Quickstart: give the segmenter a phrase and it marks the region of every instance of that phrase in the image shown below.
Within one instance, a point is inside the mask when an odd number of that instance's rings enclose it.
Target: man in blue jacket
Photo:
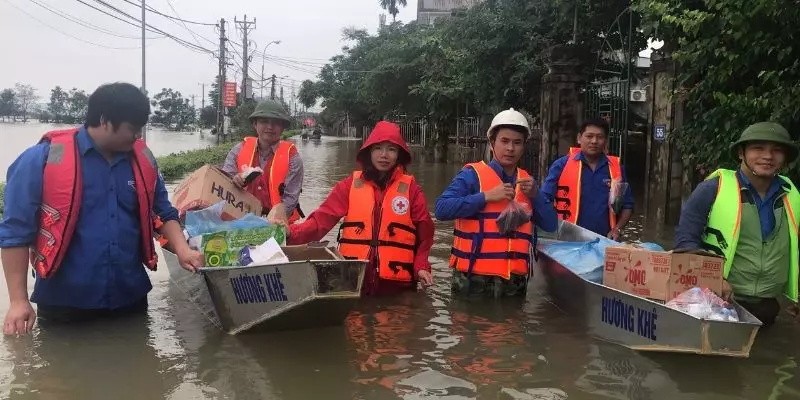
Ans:
[[[436,218],[443,221],[456,220],[450,262],[453,273],[452,287],[455,292],[466,294],[481,294],[495,297],[525,296],[531,266],[530,252],[535,236],[535,225],[549,232],[556,231],[558,222],[554,208],[538,191],[534,180],[527,172],[517,166],[524,152],[525,144],[531,133],[526,117],[513,109],[508,109],[496,115],[487,133],[493,154],[493,160],[487,164],[482,162],[468,164],[454,179],[450,185],[437,200],[435,210]],[[513,200],[531,213],[530,221],[509,233],[503,233],[497,218]]]
[[[577,138],[580,148],[570,148],[569,154],[554,161],[542,186],[540,193],[555,205],[560,218],[613,240],[619,239],[621,229],[626,225],[632,215],[634,203],[630,186],[616,196],[622,201],[609,206],[609,193],[614,186],[619,187],[618,183],[628,183],[620,158],[606,154],[609,131],[609,124],[604,119],[588,119],[582,126]]]
[[[168,241],[185,269],[193,271],[204,264],[202,254],[189,248],[178,222],[178,214],[169,201],[168,194],[151,153],[140,139],[142,129],[148,120],[150,109],[147,97],[133,85],[121,83],[100,86],[89,98],[85,125],[79,128],[48,133],[40,143],[24,151],[10,167],[7,176],[4,217],[0,225],[0,247],[10,302],[3,329],[6,335],[30,333],[36,317],[30,301],[37,303],[40,318],[47,321],[71,322],[147,311],[147,295],[152,286],[143,265],[155,270],[157,259],[153,237],[157,231]],[[35,268],[35,284],[32,296],[28,300],[27,281],[29,261]]]

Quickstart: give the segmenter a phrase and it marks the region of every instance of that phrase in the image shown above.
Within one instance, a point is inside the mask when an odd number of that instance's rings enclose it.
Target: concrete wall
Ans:
[[[655,54],[651,68],[651,102],[652,108],[647,142],[646,185],[647,189],[645,203],[646,228],[657,233],[668,231],[668,227],[676,225],[679,219],[684,190],[683,176],[686,175],[677,146],[671,138],[671,133],[680,127],[683,118],[681,101],[675,94],[675,64],[670,57],[666,56],[654,59],[659,55]]]

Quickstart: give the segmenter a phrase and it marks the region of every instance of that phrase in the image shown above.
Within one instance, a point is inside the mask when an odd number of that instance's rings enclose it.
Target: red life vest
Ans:
[[[297,151],[293,143],[281,139],[274,155],[264,170],[264,173],[248,185],[245,189],[261,201],[265,215],[272,207],[281,202],[289,169],[289,160]],[[237,159],[237,166],[240,173],[247,167],[260,167],[260,158],[258,154],[258,137],[245,137]],[[293,223],[300,218],[298,205],[289,217],[289,223]]]
[[[487,202],[484,208],[474,217],[457,219],[455,223],[453,245],[451,251],[450,266],[459,271],[478,275],[497,276],[509,280],[511,274],[527,276],[529,270],[530,250],[533,237],[532,233],[533,226],[531,222],[525,223],[509,236],[500,233],[496,220],[510,202],[504,200],[495,202]],[[478,177],[481,192],[486,192],[503,183],[497,173],[484,162],[477,162],[465,166],[474,169]],[[533,214],[533,209],[529,199],[520,190],[517,185],[515,200]],[[517,168],[517,180],[531,176],[524,170]]]
[[[555,207],[559,218],[577,225],[580,207],[581,195],[581,183],[582,161],[574,157],[582,150],[572,147],[569,152],[568,160],[558,180],[557,192],[555,198]],[[619,157],[607,155],[610,177],[611,182],[621,179],[621,170]],[[612,208],[609,205],[609,221],[611,230],[616,227],[616,216]]]
[[[50,142],[50,148],[43,174],[42,197],[39,221],[39,232],[35,242],[35,247],[31,249],[31,263],[39,276],[44,280],[56,272],[69,248],[70,241],[78,223],[82,197],[82,174],[79,149],[75,138],[79,130],[74,129],[47,132],[39,142]],[[142,140],[136,140],[132,151],[131,164],[139,206],[139,216],[141,236],[141,252],[144,263],[150,270],[157,270],[157,256],[153,240],[156,230],[162,226],[161,220],[152,213],[158,173],[153,156]],[[164,238],[159,238],[161,245],[165,244]]]
[[[411,216],[409,190],[414,181],[413,175],[401,174],[386,188],[378,218],[375,222],[376,189],[361,178],[361,170],[353,174],[353,182],[350,190],[348,211],[340,228],[339,251],[343,256],[358,259],[369,259],[370,255],[377,254],[377,266],[380,278],[393,281],[410,282],[414,279],[414,262],[416,246],[416,229]]]

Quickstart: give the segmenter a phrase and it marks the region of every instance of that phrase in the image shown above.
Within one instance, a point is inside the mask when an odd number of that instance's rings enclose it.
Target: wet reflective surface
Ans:
[[[784,316],[771,330],[760,332],[749,360],[684,355],[638,353],[588,337],[580,320],[565,314],[548,301],[546,289],[536,275],[526,299],[478,302],[452,298],[449,289],[449,272],[446,262],[452,237],[452,223],[438,223],[433,254],[435,285],[424,292],[405,294],[397,298],[365,299],[349,317],[345,326],[295,332],[225,335],[196,309],[169,281],[165,266],[151,274],[154,288],[149,297],[149,315],[87,325],[37,328],[32,338],[4,338],[0,344],[0,397],[20,399],[424,399],[786,399],[800,397],[796,359],[800,354],[796,340],[800,327]],[[351,172],[360,142],[323,137],[322,142],[296,142],[305,164],[305,183],[300,202],[307,213],[317,207],[335,183]],[[411,169],[426,192],[430,207],[461,166],[416,162]],[[166,146],[198,146],[199,139],[166,132],[158,140],[153,132],[151,143],[173,143]],[[0,149],[1,162],[7,163],[42,132],[38,132],[17,150]],[[0,283],[0,312],[5,313],[7,300],[4,282]],[[23,136],[0,125],[0,133],[15,138]],[[334,242],[336,231],[326,237]]]

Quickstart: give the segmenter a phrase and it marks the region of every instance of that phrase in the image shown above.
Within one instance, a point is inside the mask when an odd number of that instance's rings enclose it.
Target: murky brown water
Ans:
[[[435,286],[424,292],[407,294],[396,299],[367,300],[350,316],[347,326],[278,334],[245,334],[234,337],[220,332],[171,286],[164,266],[151,276],[155,287],[149,296],[150,309],[148,317],[39,331],[31,338],[5,338],[0,345],[0,392],[4,398],[31,399],[512,399],[773,399],[800,397],[800,382],[794,377],[799,350],[795,340],[800,330],[796,324],[784,319],[773,330],[760,333],[749,360],[678,355],[646,355],[587,337],[580,320],[565,314],[546,300],[544,286],[534,281],[526,300],[470,302],[450,298],[446,260],[449,249],[451,224],[439,224],[433,254]],[[310,212],[322,201],[334,183],[350,173],[359,142],[326,138],[320,143],[297,143],[307,171],[301,205]],[[419,162],[412,169],[428,196],[430,207],[459,167]],[[157,142],[186,148],[199,145],[197,138],[151,134],[154,151],[158,153]],[[7,303],[4,283],[0,283],[0,312],[4,313]],[[1,165],[16,153],[0,148]],[[24,135],[7,133],[9,145]],[[25,143],[13,145],[21,149],[36,138]]]

